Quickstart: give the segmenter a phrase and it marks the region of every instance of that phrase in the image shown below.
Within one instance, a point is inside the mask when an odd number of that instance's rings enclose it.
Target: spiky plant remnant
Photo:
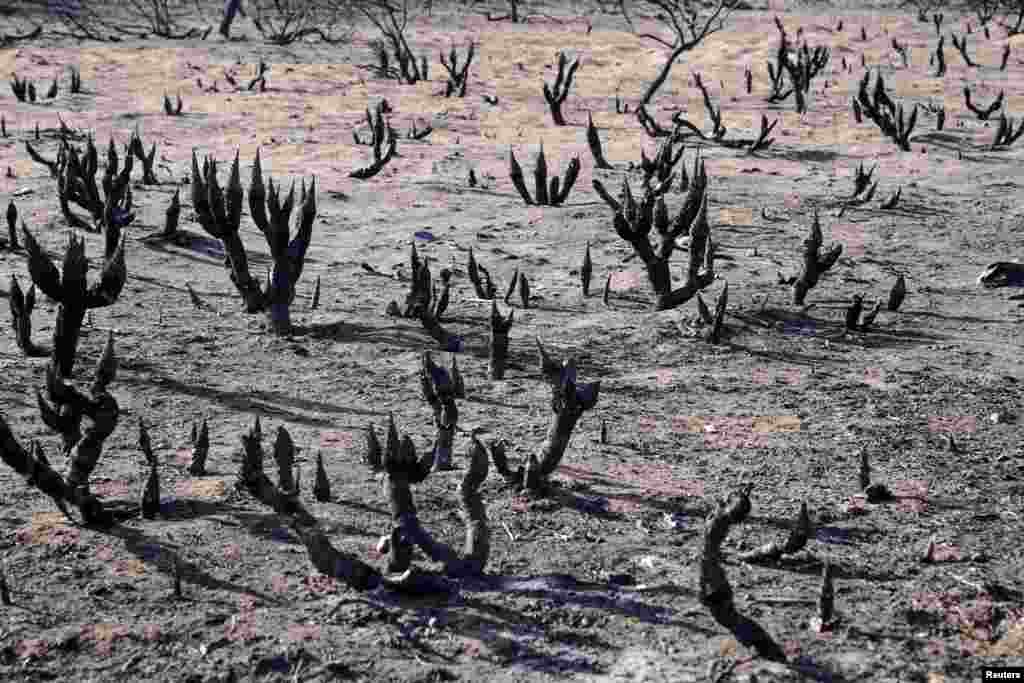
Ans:
[[[188,472],[194,476],[204,476],[206,473],[206,462],[208,457],[210,445],[207,419],[204,418],[197,430],[193,427],[195,431],[191,456],[191,460]]]
[[[842,252],[843,244],[835,244],[826,252],[822,254],[823,237],[818,213],[815,209],[813,220],[807,237],[804,242],[804,259],[802,271],[798,277],[793,281],[793,301],[795,305],[803,306],[808,292],[819,283],[820,277],[830,269],[837,261]]]
[[[433,412],[436,431],[433,458],[437,468],[441,470],[452,470],[452,446],[458,419],[458,409],[455,402],[455,386],[448,371],[434,363],[429,351],[424,351],[421,357],[420,382],[423,395]]]
[[[379,471],[382,467],[382,451],[381,446],[372,424],[368,424],[365,432],[366,448],[366,452],[364,456],[364,462],[374,471]],[[393,416],[389,416],[389,423],[393,423]]]
[[[144,422],[139,419],[139,434],[138,441],[140,449],[145,457],[148,468],[148,473],[141,499],[141,514],[144,519],[153,519],[160,510],[160,491],[158,467],[158,461],[152,450],[150,438]]]
[[[517,191],[527,205],[550,206],[559,206],[564,203],[576,181],[580,170],[580,163],[578,157],[571,159],[562,179],[555,175],[548,179],[548,170],[542,142],[539,151],[536,157],[534,174],[535,188],[534,197],[531,197],[525,183],[525,178],[521,167],[515,157],[514,152],[510,149],[510,178]]]
[[[645,265],[649,283],[655,295],[654,310],[669,310],[688,301],[714,281],[714,244],[710,238],[710,226],[707,219],[707,178],[703,161],[697,159],[694,164],[694,173],[685,202],[674,219],[670,219],[663,195],[669,189],[672,177],[646,189],[643,199],[639,202],[634,199],[628,183],[624,181],[621,202],[612,197],[598,180],[593,180],[593,187],[614,212],[613,227],[617,235],[631,245],[634,252]],[[689,234],[689,261],[684,284],[679,288],[673,288],[669,264],[679,237]],[[649,235],[653,227],[659,236],[657,245],[652,245]]]
[[[787,539],[783,542],[776,541],[768,543],[740,555],[739,560],[753,564],[775,562],[785,555],[790,555],[802,550],[813,533],[812,527],[807,508],[806,502],[802,502],[796,519],[793,523]]]
[[[27,293],[23,292],[16,276],[11,275],[9,293],[9,301],[12,319],[12,326],[18,348],[27,356],[40,356],[43,352],[31,341],[31,318],[35,303],[35,284],[31,285]]]
[[[592,260],[591,259],[589,241],[587,241],[582,265],[580,271],[581,285],[584,298],[589,297],[589,288],[593,270]]]
[[[497,304],[492,300],[492,306],[490,320],[489,361],[489,377],[493,380],[499,380],[504,379],[508,353],[509,331],[513,322],[514,310],[510,310],[507,317],[502,317],[497,308]]]
[[[166,239],[174,239],[178,233],[178,225],[181,211],[180,196],[180,188],[177,188],[165,213],[165,224],[162,236]]]
[[[322,454],[318,451],[314,486],[312,491],[317,502],[329,502],[331,499],[331,494],[330,483],[323,464]]]
[[[588,111],[588,118],[587,137],[588,145],[595,163],[595,167],[599,169],[608,170],[613,169],[612,165],[608,162],[604,156],[603,150],[598,132],[593,122],[592,116]]]

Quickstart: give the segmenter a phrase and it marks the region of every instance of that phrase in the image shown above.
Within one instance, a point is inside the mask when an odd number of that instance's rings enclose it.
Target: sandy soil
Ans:
[[[713,239],[719,244],[718,280],[704,295],[711,302],[729,281],[728,340],[715,347],[686,334],[697,306],[653,313],[642,270],[611,226],[611,213],[590,187],[595,177],[614,189],[656,145],[632,116],[615,113],[615,91],[633,106],[664,52],[628,32],[621,18],[549,7],[525,24],[513,25],[440,4],[409,27],[413,50],[430,58],[430,81],[410,86],[371,77],[370,26],[360,26],[351,45],[267,45],[247,18],[238,20],[235,40],[83,42],[44,37],[0,52],[0,69],[45,84],[70,64],[80,68],[86,92],[29,104],[1,95],[8,136],[0,141],[0,202],[13,198],[26,224],[56,259],[69,232],[57,206],[55,181],[24,150],[38,122],[43,154],[56,154],[59,122],[126,144],[133,129],[157,148],[159,185],[134,187],[138,217],[128,232],[128,283],[116,305],[95,311],[81,336],[78,372],[85,379],[113,329],[120,366],[113,387],[123,415],[93,477],[93,489],[111,503],[137,502],[146,475],[135,423],[146,420],[160,460],[164,506],[157,520],[128,519],[110,531],[74,526],[8,467],[0,468],[3,562],[15,605],[0,608],[0,676],[7,680],[705,681],[712,680],[977,681],[982,663],[1024,663],[1021,541],[1024,459],[1020,289],[983,290],[973,280],[987,263],[1024,256],[1020,169],[1024,145],[990,152],[995,122],[981,122],[963,106],[963,85],[983,104],[1004,90],[1007,115],[1024,116],[1024,39],[995,26],[986,42],[973,16],[949,11],[942,32],[968,36],[976,68],[967,67],[946,38],[947,75],[934,78],[935,29],[903,10],[840,6],[775,6],[735,13],[724,31],[680,59],[651,112],[664,124],[676,109],[700,127],[710,124],[690,74],[700,72],[722,111],[728,139],[754,136],[762,113],[779,120],[773,147],[758,155],[705,143]],[[446,325],[468,341],[459,363],[467,384],[459,425],[508,440],[515,460],[539,447],[551,415],[549,391],[538,374],[534,337],[578,363],[582,381],[602,381],[600,401],[577,425],[554,495],[540,502],[513,496],[494,473],[484,486],[493,539],[489,581],[465,581],[453,595],[414,599],[378,592],[363,595],[317,572],[277,516],[235,488],[240,434],[259,416],[266,435],[285,425],[300,448],[305,502],[339,546],[371,560],[390,516],[380,480],[362,464],[365,426],[384,427],[389,411],[420,448],[428,448],[434,427],[416,377],[421,351],[437,346],[415,321],[386,317],[385,306],[407,293],[409,243],[455,271],[455,289]],[[295,309],[296,335],[275,339],[261,316],[246,316],[223,268],[219,243],[203,237],[188,199],[191,149],[227,162],[239,151],[244,179],[259,148],[266,173],[284,183],[317,177],[319,213]],[[696,598],[702,519],[742,481],[754,482],[753,514],[729,536],[724,552],[738,607],[785,646],[787,665],[758,660],[710,617]],[[516,267],[531,279],[532,305],[517,307],[506,380],[486,379],[489,302],[476,300],[464,272],[470,246],[504,289]],[[0,342],[2,412],[23,444],[37,438],[56,462],[60,442],[39,420],[35,396],[47,359],[22,357],[7,326]],[[863,56],[900,102],[945,106],[945,130],[923,110],[908,153],[850,114]],[[766,63],[777,48],[776,14],[790,33],[833,51],[801,117],[788,101],[769,105]],[[563,207],[525,207],[507,177],[510,146],[529,175],[541,140],[550,167],[560,170],[576,155],[584,168]],[[435,131],[423,141],[400,140],[397,157],[371,181],[346,177],[370,155],[351,135],[382,96],[398,131],[429,122]],[[843,242],[844,254],[799,310],[776,274],[794,273],[815,207],[828,243]],[[422,521],[442,539],[455,543],[462,533],[453,502],[458,472],[435,472],[414,490]],[[738,552],[783,537],[802,500],[811,510],[815,534],[804,550],[767,567],[738,562]],[[899,272],[910,290],[899,313],[883,311],[871,332],[841,335],[844,310],[855,293],[883,301]],[[559,48],[582,60],[564,110],[570,126],[554,127],[540,91],[553,79]],[[479,42],[466,98],[445,99],[438,50]],[[811,628],[823,561],[835,567],[838,625],[824,634]],[[836,214],[859,163],[878,166],[876,199]],[[196,237],[180,246],[154,240],[172,193],[182,188],[182,228]],[[212,442],[208,477],[188,475],[190,427],[207,418]],[[873,505],[857,493],[861,449],[897,500]],[[317,504],[309,493],[316,452],[323,453],[335,500]],[[258,277],[270,263],[266,244],[246,214],[242,232]],[[223,73],[249,79],[260,58],[270,64],[266,92],[234,92]],[[590,110],[614,171],[596,171],[584,137]],[[33,319],[35,342],[48,346],[57,305],[42,300]],[[0,284],[6,297],[10,273],[27,282],[23,253],[0,252]],[[582,297],[577,272],[588,240],[596,268],[590,297]],[[182,94],[184,117],[163,115],[163,93]],[[184,598],[171,596],[173,562],[183,566]],[[87,251],[97,267],[103,237],[87,234]],[[891,48],[893,37],[911,48],[908,68]],[[308,310],[315,278],[324,288],[320,309]],[[899,186],[903,197],[893,211],[878,208]],[[930,538],[936,540],[935,563],[919,562]],[[600,295],[606,275],[615,275],[608,307]],[[1005,43],[1013,50],[1007,70],[997,69]],[[753,93],[743,90],[746,67],[754,72]],[[207,306],[192,308],[187,283]],[[636,16],[641,32],[658,23]]]

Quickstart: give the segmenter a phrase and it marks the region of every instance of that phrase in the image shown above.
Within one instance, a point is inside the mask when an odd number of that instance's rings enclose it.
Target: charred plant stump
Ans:
[[[444,53],[440,51],[440,61],[448,73],[444,96],[448,98],[454,96],[465,98],[468,79],[468,70],[474,57],[475,45],[471,40],[467,53],[465,61],[460,68],[458,64],[458,58],[453,44],[447,59]]]
[[[492,298],[492,304],[490,320],[489,365],[489,377],[493,380],[504,380],[508,352],[509,332],[513,322],[514,310],[510,310],[508,316],[504,318],[499,313],[496,302]]]
[[[870,74],[866,73],[860,84],[857,99],[860,107],[863,111],[880,129],[883,133],[889,137],[904,151],[910,151],[909,137],[912,132],[916,122],[918,108],[916,103],[909,117],[905,118],[902,104],[898,106],[889,98],[885,91],[884,80],[879,72],[873,92],[869,96],[868,85]]]
[[[822,569],[822,579],[818,602],[818,614],[812,621],[812,627],[820,633],[831,631],[837,623],[834,607],[835,599],[835,594],[833,582],[833,570],[830,562],[824,561]]]
[[[783,542],[776,541],[768,543],[740,555],[739,559],[744,562],[754,564],[775,562],[785,555],[794,554],[802,550],[813,533],[812,526],[805,501],[801,506],[796,519],[793,524],[787,539]]]
[[[30,357],[43,355],[42,350],[35,346],[31,339],[31,317],[35,302],[35,284],[31,285],[27,293],[23,293],[16,276],[12,275],[10,281],[9,301],[12,318],[12,328],[15,334],[17,346],[25,355]]]
[[[598,180],[592,180],[595,190],[614,212],[613,226],[616,233],[633,247],[634,252],[645,265],[649,283],[655,295],[654,310],[668,310],[687,302],[714,281],[714,245],[710,238],[710,227],[707,220],[707,178],[703,161],[697,159],[686,199],[675,219],[671,219],[662,195],[669,189],[665,182],[648,188],[639,204],[633,197],[627,181],[623,182],[622,203],[613,198]],[[679,237],[688,234],[690,238],[689,249],[689,262],[684,286],[673,290],[669,263]],[[653,226],[660,237],[657,246],[652,245],[648,237]]]
[[[1014,123],[1013,119],[1009,119],[1005,114],[1001,114],[998,128],[994,139],[990,148],[992,151],[1009,148],[1024,134],[1024,118],[1021,119],[1020,123],[1014,131]]]
[[[966,107],[976,115],[978,119],[984,121],[988,120],[991,115],[1002,107],[1005,93],[1001,90],[995,101],[986,107],[978,107],[972,103],[970,88],[965,85],[964,90],[965,103]]]
[[[496,294],[496,288],[486,268],[479,264],[475,259],[472,247],[470,247],[467,267],[468,275],[473,286],[476,294],[479,299],[490,300],[495,298]]]
[[[589,297],[589,289],[593,268],[590,253],[589,241],[587,241],[582,265],[580,271],[581,285],[584,298]]]
[[[279,194],[280,188],[269,177],[264,187],[259,151],[257,149],[249,192],[249,202],[250,214],[267,241],[274,264],[269,285],[265,294],[272,330],[279,335],[290,334],[292,327],[290,309],[296,295],[296,287],[303,271],[305,256],[311,240],[313,224],[317,214],[316,197],[316,182],[314,177],[308,190],[303,179],[300,188],[299,202],[300,210],[296,217],[295,236],[289,240],[289,223],[294,204],[294,182],[282,204]]]
[[[586,384],[577,382],[577,371],[575,359],[569,357],[561,364],[554,362],[546,352],[539,338],[537,342],[542,374],[551,388],[552,394],[551,404],[553,415],[546,437],[536,454],[530,453],[525,463],[514,471],[510,469],[503,448],[492,448],[491,455],[496,469],[510,485],[532,495],[546,495],[550,488],[550,477],[558,467],[566,452],[573,431],[580,417],[598,403],[601,381]]]
[[[578,176],[580,169],[580,163],[578,157],[574,157],[570,162],[564,174],[564,180],[560,180],[557,175],[551,176],[549,185],[546,160],[542,141],[536,158],[534,175],[535,185],[535,195],[532,199],[525,183],[523,172],[512,150],[510,150],[510,177],[517,190],[527,205],[552,206],[560,206],[567,198]]]
[[[158,468],[158,461],[152,450],[150,438],[144,423],[139,419],[139,446],[146,460],[148,468],[148,473],[141,500],[141,516],[146,519],[152,519],[160,512],[160,492]]]
[[[176,97],[176,104],[172,104],[171,100],[166,93],[164,93],[163,100],[163,109],[166,116],[182,116],[183,102],[179,93]]]
[[[312,490],[315,499],[319,502],[330,502],[331,496],[330,482],[325,470],[321,453],[317,451],[315,478]]]
[[[510,299],[515,292],[518,284],[520,276],[519,270],[517,267],[514,272],[513,277],[504,297],[504,301],[505,305],[510,305]]]
[[[837,261],[842,252],[843,244],[835,244],[826,252],[822,255],[823,236],[821,230],[820,221],[816,209],[808,236],[804,242],[804,257],[803,268],[799,276],[792,282],[793,288],[793,303],[803,307],[808,291],[817,285],[821,276],[829,270]]]
[[[704,335],[705,341],[712,344],[721,344],[725,311],[728,303],[728,282],[726,282],[716,301],[715,312],[712,314],[698,292],[697,297],[699,315],[703,324],[709,326]]]
[[[543,86],[543,94],[549,106],[555,126],[566,126],[561,108],[570,90],[575,73],[579,66],[579,57],[574,60],[567,70],[568,60],[564,52],[559,52],[556,79],[554,85],[550,86],[545,82]]]
[[[856,170],[854,178],[854,190],[848,199],[856,199],[860,194],[871,187],[870,193],[872,196],[877,185],[877,180],[873,188],[871,185],[872,178],[877,168],[877,164],[870,169],[871,170],[866,172],[862,161]]]
[[[205,157],[201,171],[194,150],[192,156],[192,176],[191,197],[198,222],[207,233],[222,242],[225,253],[224,265],[232,282],[243,299],[247,314],[265,311],[268,303],[259,283],[249,272],[247,255],[239,234],[243,196],[243,191],[240,179],[238,153],[232,165],[227,188],[222,190],[217,179],[216,159]]]
[[[1003,51],[1001,57],[1000,67],[1000,71],[1005,71],[1011,51],[1009,43],[1004,45]],[[1024,11],[1024,8],[1021,9]]]
[[[421,358],[420,380],[423,396],[433,411],[436,430],[433,459],[438,470],[452,470],[452,446],[458,418],[458,410],[455,403],[456,387],[452,377],[445,369],[435,365],[428,351],[424,351]]]
[[[368,179],[380,172],[396,153],[398,135],[384,117],[386,101],[382,100],[377,106],[375,117],[367,108],[366,117],[371,130],[371,139],[365,143],[353,131],[353,137],[357,145],[366,144],[372,146],[373,150],[374,161],[367,166],[355,170],[349,173],[349,177],[359,179]]]
[[[889,294],[887,304],[887,311],[894,312],[898,311],[904,300],[907,292],[905,283],[905,279],[903,275],[899,275]]]
[[[368,424],[365,434],[366,446],[366,453],[364,457],[364,463],[374,471],[379,471],[383,468],[382,451],[379,441],[372,424]],[[393,415],[389,417],[389,422],[393,422]]]
[[[208,457],[210,444],[207,419],[203,419],[197,430],[193,425],[193,432],[191,460],[188,471],[192,476],[202,476],[206,475],[206,462]]]
[[[588,111],[588,118],[587,137],[588,145],[595,163],[595,167],[599,169],[610,170],[614,168],[605,159],[598,132],[593,122],[592,116]]]
[[[884,201],[880,204],[880,208],[884,210],[891,210],[896,208],[901,196],[902,186],[898,186],[897,189],[890,198]]]
[[[143,167],[143,185],[158,185],[159,182],[154,173],[154,166],[156,151],[156,144],[153,143],[148,154],[145,152],[143,144],[137,132],[133,134],[130,143],[130,152],[139,160]]]
[[[165,213],[165,220],[164,229],[161,237],[168,240],[175,240],[178,234],[178,227],[181,210],[180,197],[180,188],[177,188]]]
[[[769,125],[766,115],[762,114],[759,133],[757,138],[747,147],[746,154],[751,155],[764,150],[771,146],[775,139],[768,137],[772,132],[780,119],[776,119]]]
[[[17,233],[17,225],[18,213],[17,208],[12,199],[9,203],[6,213],[6,219],[8,231],[7,249],[12,252],[20,249]]]
[[[716,622],[725,628],[743,645],[752,649],[760,656],[771,661],[782,662],[786,660],[785,652],[760,625],[739,613],[734,602],[734,593],[723,568],[721,547],[736,519],[744,517],[741,511],[744,500],[750,501],[743,496],[730,497],[729,505],[720,501],[716,510],[705,519],[703,535],[703,547],[701,556],[699,592],[701,604],[707,608]]]

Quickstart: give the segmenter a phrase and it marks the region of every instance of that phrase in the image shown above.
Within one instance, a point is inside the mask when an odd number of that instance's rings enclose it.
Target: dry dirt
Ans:
[[[973,16],[947,10],[945,34],[973,23],[970,52],[981,67],[968,69],[947,38],[945,78],[928,65],[936,30],[905,11],[856,5],[778,5],[732,15],[728,28],[679,60],[652,113],[664,123],[676,108],[701,127],[709,123],[690,74],[699,71],[723,110],[729,138],[752,136],[763,112],[780,120],[772,148],[756,156],[706,143],[712,231],[721,256],[708,301],[729,281],[728,340],[715,347],[686,334],[697,306],[652,313],[642,272],[590,184],[595,176],[616,189],[641,156],[656,149],[632,115],[615,114],[614,92],[633,105],[664,53],[626,31],[621,18],[556,6],[518,26],[437,4],[409,28],[414,51],[430,56],[430,82],[409,86],[374,78],[358,64],[371,61],[369,26],[360,26],[352,45],[267,45],[248,19],[238,19],[233,40],[82,42],[44,37],[0,52],[0,70],[43,83],[69,64],[80,67],[86,92],[30,105],[1,96],[9,137],[0,139],[0,200],[14,199],[28,227],[57,259],[68,231],[57,206],[55,182],[24,150],[38,122],[44,155],[55,154],[59,112],[67,124],[125,144],[134,128],[158,148],[160,186],[134,188],[138,216],[128,232],[128,283],[116,305],[95,311],[81,334],[79,374],[86,378],[112,329],[120,364],[114,388],[123,416],[93,476],[93,489],[111,503],[137,503],[146,474],[135,423],[146,420],[161,462],[163,515],[102,530],[69,525],[48,499],[0,467],[3,560],[15,605],[0,608],[0,677],[6,680],[712,681],[979,681],[981,664],[1024,662],[1021,558],[1024,460],[1020,304],[1012,289],[982,290],[973,280],[987,263],[1023,256],[1020,166],[1024,142],[1005,152],[986,149],[995,131],[964,108],[963,84],[984,104],[1004,89],[1009,116],[1024,116],[1024,36],[983,38]],[[484,487],[493,540],[489,581],[465,581],[454,594],[420,599],[354,591],[316,572],[299,543],[271,512],[234,488],[240,435],[259,415],[266,435],[286,425],[300,448],[305,501],[339,546],[375,562],[374,547],[390,518],[381,482],[362,464],[364,427],[384,427],[389,412],[423,450],[434,432],[417,380],[420,353],[436,346],[415,321],[388,318],[384,307],[407,293],[409,243],[454,272],[456,285],[446,325],[468,341],[459,361],[469,393],[459,404],[461,428],[508,440],[517,459],[539,446],[552,413],[532,339],[579,363],[581,381],[602,381],[599,405],[580,420],[550,499],[532,503],[509,493],[494,472]],[[261,316],[246,316],[221,264],[221,247],[195,224],[188,193],[191,149],[227,162],[239,151],[244,179],[259,148],[266,173],[284,183],[317,177],[319,215],[294,311],[296,335],[275,339]],[[738,607],[784,645],[788,666],[757,660],[703,610],[695,594],[702,521],[719,500],[747,479],[755,484],[752,516],[731,533],[724,550]],[[488,302],[476,300],[464,274],[469,247],[504,287],[516,267],[528,274],[534,295],[529,309],[517,306],[506,380],[486,379]],[[900,152],[872,123],[854,124],[849,101],[862,74],[860,54],[901,102],[946,106],[945,131],[922,111],[911,152]],[[809,113],[796,115],[792,100],[769,106],[766,65],[777,45],[776,15],[813,45],[830,45],[832,60],[811,88]],[[34,398],[47,359],[22,357],[7,326],[0,343],[2,412],[23,444],[37,438],[56,462],[60,442],[40,421]],[[513,146],[529,177],[539,141],[555,170],[578,154],[584,169],[565,207],[525,207],[507,178],[508,151]],[[428,121],[436,130],[424,141],[400,141],[397,158],[371,181],[347,178],[369,156],[350,134],[382,96],[397,130]],[[826,243],[843,242],[844,254],[799,310],[776,274],[795,272],[814,207],[820,207]],[[453,501],[459,472],[435,472],[414,490],[424,526],[451,543],[462,535]],[[771,566],[744,565],[735,554],[783,536],[802,500],[811,510],[816,533],[804,550]],[[899,313],[883,311],[871,332],[841,335],[844,309],[854,293],[884,299],[898,272],[910,290]],[[541,92],[563,47],[582,58],[561,129],[553,126]],[[438,50],[479,42],[466,99],[445,99]],[[838,625],[824,635],[811,628],[823,560],[835,566]],[[860,162],[879,165],[877,199],[836,216]],[[869,505],[857,491],[858,455],[863,448],[897,500]],[[213,442],[208,477],[188,476],[189,429],[208,418]],[[170,195],[183,190],[185,247],[155,241]],[[595,171],[585,143],[587,111],[592,111],[614,171]],[[249,78],[261,57],[271,66],[266,93],[233,92],[223,72]],[[324,455],[335,501],[316,504],[309,492],[316,451]],[[242,234],[260,278],[269,262],[267,246],[246,215]],[[57,306],[43,300],[34,315],[34,340],[48,346]],[[0,252],[0,282],[27,278],[23,253]],[[587,240],[596,266],[592,293],[582,298],[577,272]],[[184,117],[163,115],[163,92],[183,96]],[[175,557],[183,566],[184,598],[170,595]],[[912,49],[906,69],[890,46],[894,36]],[[86,236],[95,274],[103,238]],[[308,310],[315,278],[324,287],[321,308]],[[894,211],[877,208],[900,185],[903,198]],[[996,66],[1007,40],[1014,50],[1005,72]],[[601,286],[614,273],[609,306],[602,304]],[[918,561],[933,537],[936,562]],[[752,95],[742,87],[748,65],[755,74]],[[208,307],[192,308],[187,283]]]

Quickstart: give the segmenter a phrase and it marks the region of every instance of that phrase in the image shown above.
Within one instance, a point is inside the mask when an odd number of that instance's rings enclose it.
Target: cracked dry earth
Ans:
[[[0,71],[45,82],[68,64],[80,67],[86,92],[31,105],[0,97],[9,137],[0,139],[0,201],[13,198],[28,227],[54,257],[67,239],[53,180],[24,151],[38,121],[45,156],[56,154],[58,119],[123,145],[134,129],[157,148],[160,185],[134,187],[137,217],[127,234],[128,283],[116,305],[94,311],[79,344],[83,381],[112,329],[120,365],[112,386],[123,413],[91,480],[94,491],[110,504],[137,504],[147,470],[137,444],[136,420],[145,419],[160,463],[163,509],[155,520],[128,519],[109,531],[74,526],[8,467],[0,468],[2,557],[14,604],[0,608],[0,677],[5,680],[700,681],[974,681],[982,665],[1023,663],[1022,556],[1023,464],[1021,309],[1013,289],[983,290],[973,280],[988,262],[1024,256],[1021,165],[1024,145],[991,152],[992,123],[980,122],[962,104],[964,83],[985,103],[1005,89],[1008,115],[1024,116],[1024,65],[996,68],[1004,42],[1023,55],[1024,37],[972,37],[973,70],[947,48],[948,73],[937,79],[926,58],[936,42],[934,27],[890,6],[778,4],[733,14],[726,29],[680,59],[651,111],[662,122],[679,109],[699,127],[709,123],[689,74],[700,71],[733,136],[754,135],[762,113],[779,120],[774,146],[756,155],[705,143],[712,237],[720,247],[712,299],[729,282],[726,342],[712,346],[690,335],[696,304],[653,313],[641,268],[611,227],[611,213],[590,187],[594,177],[615,188],[655,146],[632,115],[615,114],[614,89],[633,105],[663,54],[628,32],[620,17],[548,5],[525,25],[488,21],[459,7],[437,4],[408,29],[413,50],[431,58],[432,81],[408,87],[374,78],[356,65],[370,60],[371,27],[360,25],[351,46],[262,44],[249,20],[238,20],[238,40],[80,42],[43,38],[0,52]],[[532,501],[510,494],[493,472],[483,488],[494,546],[485,578],[461,581],[453,594],[413,598],[383,592],[359,593],[317,572],[277,516],[235,488],[240,434],[259,416],[266,434],[286,425],[299,448],[304,500],[339,548],[371,560],[390,519],[382,481],[362,464],[365,426],[384,427],[389,412],[422,450],[433,436],[432,414],[418,392],[419,353],[436,345],[415,321],[386,317],[385,306],[407,293],[409,242],[424,256],[453,269],[455,286],[446,326],[466,339],[459,427],[509,441],[514,462],[540,446],[550,417],[550,393],[539,375],[534,336],[561,357],[576,357],[581,381],[602,381],[599,404],[579,421],[550,498]],[[319,214],[293,314],[298,328],[290,339],[274,338],[260,316],[246,316],[222,266],[222,248],[195,224],[188,191],[191,150],[228,162],[239,149],[244,179],[259,148],[265,173],[282,182],[317,177]],[[713,620],[697,599],[702,520],[742,481],[753,482],[753,512],[729,535],[722,552],[738,610],[759,623],[785,649],[786,664],[759,660]],[[517,303],[506,380],[486,379],[489,302],[476,300],[465,276],[469,247],[504,288],[516,268],[529,275],[533,297],[527,310]],[[923,111],[909,152],[900,152],[872,123],[854,124],[849,105],[863,71],[854,67],[862,54],[900,102],[945,105],[945,130]],[[830,45],[833,58],[812,86],[807,114],[794,114],[792,101],[768,105],[765,65],[778,45],[775,15],[812,45]],[[42,384],[46,358],[22,358],[7,325],[0,342],[2,412],[22,444],[37,439],[55,460],[59,441],[40,421],[33,391]],[[370,181],[347,178],[369,155],[350,134],[382,96],[400,132],[415,120],[436,129],[425,141],[400,140],[396,159]],[[553,170],[580,156],[581,176],[563,207],[525,207],[507,177],[510,145],[529,174],[540,140]],[[776,275],[795,272],[814,209],[819,208],[826,243],[843,242],[844,253],[799,309]],[[463,532],[454,505],[458,471],[433,473],[414,490],[422,522],[442,540],[456,543]],[[810,509],[814,532],[805,549],[768,566],[742,563],[738,553],[784,536],[801,502]],[[909,288],[900,312],[883,311],[870,332],[841,335],[844,310],[854,293],[883,301],[899,272]],[[563,47],[582,59],[560,129],[552,124],[540,91]],[[438,49],[479,42],[466,99],[443,99]],[[903,187],[898,207],[854,206],[837,216],[859,163],[878,165],[879,199]],[[811,626],[824,561],[834,566],[837,625],[823,634]],[[212,444],[207,477],[188,475],[190,427],[205,416]],[[176,188],[182,188],[182,246],[152,240]],[[895,500],[870,504],[859,491],[858,467],[863,450]],[[248,76],[261,57],[271,66],[266,92],[228,92],[222,72]],[[246,213],[241,232],[257,277],[270,263],[266,245]],[[324,456],[334,501],[317,504],[309,493],[316,452]],[[613,171],[595,171],[584,136],[591,111]],[[23,253],[0,252],[0,286],[27,278]],[[48,345],[57,306],[41,299],[34,318],[34,339]],[[597,293],[582,297],[577,270],[589,240]],[[163,116],[163,92],[182,94],[184,117]],[[912,49],[906,68],[890,49],[893,36]],[[103,237],[88,233],[86,248],[95,268]],[[171,595],[173,563],[180,562],[184,597]],[[947,28],[961,33],[970,16],[949,11]],[[322,284],[321,307],[308,309],[315,278]],[[201,91],[196,80],[221,82],[219,94]],[[658,29],[655,20],[637,15],[638,31]],[[756,74],[751,95],[743,87],[747,66]],[[459,469],[468,437],[456,436]],[[186,284],[207,304],[194,310]],[[683,161],[691,167],[697,144],[689,142]],[[612,274],[608,306],[599,285]],[[919,561],[933,539],[932,563]]]

